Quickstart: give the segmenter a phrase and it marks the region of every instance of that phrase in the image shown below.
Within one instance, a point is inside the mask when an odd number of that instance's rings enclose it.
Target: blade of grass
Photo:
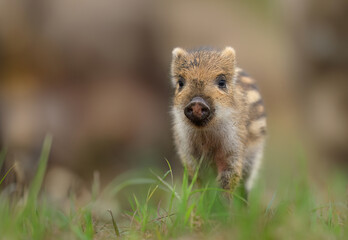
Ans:
[[[191,216],[191,212],[192,214],[194,207],[197,205],[193,204],[190,206],[189,206],[185,213],[184,220],[185,225],[187,224]]]
[[[175,191],[175,185],[174,187],[174,192],[172,192],[171,195],[169,203],[168,212],[169,213],[173,212],[172,211],[174,201],[175,195],[174,193]]]
[[[133,179],[126,181],[123,182],[116,187],[111,191],[111,195],[115,195],[120,191],[125,188],[129,186],[136,185],[148,184],[152,184],[157,183],[157,181],[153,179],[147,178],[136,178],[138,179]]]
[[[14,164],[5,174],[3,177],[0,181],[0,186],[6,177],[12,170],[15,166]]]
[[[163,175],[162,179],[165,179],[171,171],[169,170]]]
[[[93,224],[92,215],[90,211],[86,211],[84,214],[84,224],[85,230],[84,228],[84,233],[88,238],[89,239],[93,239],[94,233],[94,228]]]
[[[173,175],[172,169],[170,164],[168,160],[168,159],[165,158],[166,161],[170,171],[171,176],[172,186],[174,184]]]
[[[166,182],[159,176],[156,174],[151,170],[150,170],[153,175],[164,185],[171,191],[174,193],[175,197],[179,200],[181,199],[178,193],[176,192],[175,191],[173,187],[171,186]]]
[[[120,237],[120,233],[117,225],[112,212],[109,208],[108,211],[109,212],[111,216],[114,229],[115,233],[117,237]]]
[[[177,213],[171,213],[173,214],[164,215],[166,216],[161,216],[157,218],[151,220],[150,222],[155,222],[166,218],[170,218],[170,217],[175,215]]]
[[[202,164],[204,158],[203,154],[198,164],[193,177],[189,187],[188,190],[188,192],[191,192],[194,185],[198,178],[199,172],[199,170]]]
[[[39,164],[36,175],[35,176],[29,190],[28,200],[28,204],[31,204],[35,202],[38,196],[44,177],[47,165],[49,155],[52,143],[52,137],[51,135],[47,135],[44,140],[41,155],[39,160]]]
[[[240,200],[244,203],[245,203],[247,207],[249,204],[247,200],[243,197],[236,193],[232,193],[234,197],[235,197]]]
[[[276,192],[275,192],[272,197],[270,201],[267,206],[265,213],[268,214],[269,210],[270,210],[276,196]]]
[[[192,195],[196,193],[198,193],[208,191],[215,191],[224,192],[228,192],[230,191],[220,188],[200,188],[202,189],[197,189],[192,191],[191,194]]]
[[[0,155],[0,171],[5,160],[7,152],[7,149],[5,148],[1,150]]]
[[[146,201],[148,202],[151,198],[156,190],[157,190],[159,186],[157,184],[156,186],[149,194]]]

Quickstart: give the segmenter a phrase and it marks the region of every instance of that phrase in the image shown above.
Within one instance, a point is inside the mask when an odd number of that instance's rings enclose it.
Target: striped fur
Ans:
[[[203,157],[206,164],[214,169],[222,187],[232,191],[242,182],[246,190],[250,191],[257,174],[261,161],[266,132],[266,118],[265,109],[262,98],[255,81],[241,69],[236,67],[235,52],[230,46],[221,51],[203,49],[190,52],[180,48],[174,48],[171,69],[172,83],[175,88],[175,92],[172,109],[174,138],[176,147],[183,164],[187,166],[190,174],[194,173],[199,159]],[[203,127],[197,127],[188,120],[184,114],[184,107],[196,96],[202,97],[211,108],[212,116],[207,125]],[[225,75],[226,83],[226,88],[220,88],[216,82],[217,76]],[[179,80],[184,83],[182,87],[178,85]],[[206,176],[200,176],[201,180]]]

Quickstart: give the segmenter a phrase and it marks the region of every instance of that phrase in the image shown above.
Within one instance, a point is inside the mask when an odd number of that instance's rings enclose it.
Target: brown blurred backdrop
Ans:
[[[164,158],[168,158],[173,165],[180,166],[172,144],[170,128],[170,112],[171,91],[169,80],[169,66],[172,48],[179,46],[189,48],[201,46],[223,47],[229,45],[236,49],[239,66],[257,79],[266,102],[270,132],[265,162],[290,163],[298,146],[304,147],[308,158],[314,167],[330,165],[348,166],[348,2],[344,0],[328,1],[324,0],[206,1],[115,0],[28,0],[0,1],[0,102],[1,146],[8,149],[6,167],[12,166],[16,162],[16,181],[28,183],[34,174],[43,139],[47,132],[52,133],[54,140],[49,165],[50,169],[58,174],[58,181],[67,176],[90,182],[94,171],[99,170],[103,185],[126,170],[138,168],[166,168]]]

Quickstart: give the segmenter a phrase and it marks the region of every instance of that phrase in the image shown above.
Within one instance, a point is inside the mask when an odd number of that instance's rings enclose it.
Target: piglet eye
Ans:
[[[224,75],[221,75],[217,77],[217,84],[220,89],[222,89],[226,88],[226,79]]]
[[[224,80],[219,80],[218,85],[220,88],[225,88],[226,86],[226,81]]]
[[[180,90],[184,87],[185,83],[184,79],[181,77],[180,77],[178,81],[179,89]]]

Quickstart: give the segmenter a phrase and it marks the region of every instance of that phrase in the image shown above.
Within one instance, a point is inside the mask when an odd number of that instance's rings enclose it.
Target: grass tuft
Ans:
[[[326,198],[315,192],[315,187],[308,180],[305,161],[302,156],[292,164],[297,164],[300,169],[295,177],[279,180],[276,189],[269,189],[262,175],[249,197],[247,204],[237,190],[231,199],[226,198],[226,192],[218,187],[214,178],[207,178],[203,183],[198,177],[198,169],[190,181],[187,169],[185,169],[181,178],[174,176],[172,168],[167,158],[168,170],[163,174],[158,174],[151,170],[152,177],[129,177],[122,180],[117,179],[100,192],[99,174],[95,172],[90,203],[83,207],[76,207],[74,196],[70,200],[71,205],[69,214],[62,211],[51,203],[45,194],[40,194],[53,137],[47,136],[44,141],[36,175],[28,191],[28,199],[14,200],[5,194],[0,193],[0,239],[79,239],[83,240],[96,239],[112,239],[116,238],[131,239],[174,239],[183,237],[187,239],[230,239],[232,235],[234,239],[347,239],[348,223],[347,176],[338,173],[327,179],[328,187]],[[110,197],[111,201],[121,201],[123,195],[129,200],[122,205],[124,210],[118,211],[108,210],[100,200],[106,196]],[[101,213],[109,211],[110,217],[103,221],[100,217]],[[0,167],[3,161],[6,151],[2,151],[0,155]]]

